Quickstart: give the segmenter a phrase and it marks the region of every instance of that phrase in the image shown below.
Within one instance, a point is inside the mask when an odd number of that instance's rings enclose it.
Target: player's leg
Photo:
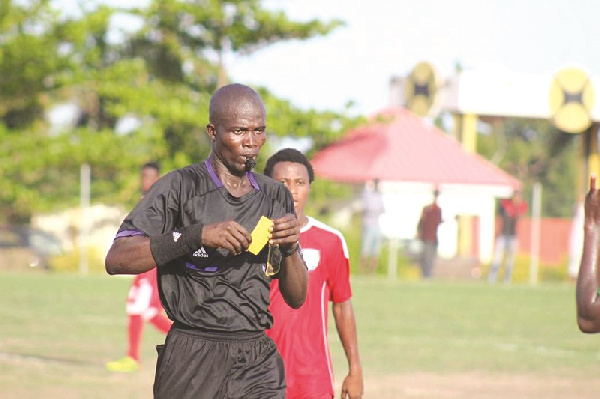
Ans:
[[[128,345],[127,356],[105,364],[108,371],[119,372],[131,372],[139,370],[139,362],[140,358],[139,353],[140,344],[144,321],[141,315],[128,315]]]
[[[138,362],[140,361],[140,348],[144,325],[144,321],[142,315],[130,315],[128,319],[129,320],[128,327],[128,356]]]
[[[155,316],[150,319],[149,322],[150,323],[157,329],[162,332],[166,334],[170,330],[172,323],[173,322],[162,313],[161,312],[157,312]]]

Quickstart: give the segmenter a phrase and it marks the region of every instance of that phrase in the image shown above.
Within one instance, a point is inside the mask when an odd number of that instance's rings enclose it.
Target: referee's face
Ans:
[[[207,126],[207,131],[213,143],[213,150],[218,158],[231,173],[239,175],[247,171],[248,160],[256,161],[260,150],[266,139],[266,114],[263,104],[255,101],[243,101],[229,106],[227,112],[223,112],[217,120]]]

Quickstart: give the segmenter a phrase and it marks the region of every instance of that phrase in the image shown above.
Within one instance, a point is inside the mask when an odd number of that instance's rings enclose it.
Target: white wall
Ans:
[[[507,187],[498,187],[443,185],[439,187],[440,192],[438,203],[442,209],[442,217],[444,221],[438,231],[439,244],[438,253],[440,257],[450,258],[456,256],[458,248],[458,223],[456,219],[457,215],[469,215],[479,217],[480,224],[479,237],[480,262],[487,263],[491,260],[493,252],[495,225],[495,198],[500,197],[506,197],[510,195],[511,189]],[[431,184],[421,183],[410,183],[382,182],[380,186],[383,194],[386,211],[380,220],[383,233],[387,238],[404,240],[416,238],[416,230],[422,208],[431,202],[433,198],[432,193],[434,188]]]

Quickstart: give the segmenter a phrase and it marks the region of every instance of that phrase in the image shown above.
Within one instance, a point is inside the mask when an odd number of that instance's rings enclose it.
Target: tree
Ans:
[[[524,198],[530,198],[533,184],[537,182],[541,183],[544,190],[542,198],[542,215],[549,217],[571,217],[575,200],[575,176],[577,153],[577,135],[566,133],[556,129],[548,120],[535,120],[520,118],[507,118],[502,120],[498,119],[493,125],[492,133],[488,135],[480,135],[478,142],[478,152],[524,183]]]
[[[341,24],[338,20],[326,23],[315,20],[307,22],[295,22],[290,20],[281,12],[265,10],[258,0],[223,1],[219,0],[155,0],[146,8],[131,11],[144,19],[144,27],[127,44],[127,56],[144,58],[152,81],[162,82],[170,87],[178,86],[181,93],[188,92],[187,98],[196,100],[194,112],[189,114],[184,123],[169,121],[163,125],[169,156],[190,160],[206,156],[210,150],[204,131],[209,95],[227,80],[223,64],[223,54],[228,51],[240,55],[248,54],[272,43],[292,39],[306,39],[314,36],[327,34]],[[279,110],[290,113],[277,113],[277,120],[295,120],[303,111],[282,105]],[[331,114],[308,111],[305,119],[321,120],[336,119]],[[290,130],[270,129],[272,134],[287,135]],[[162,101],[169,101],[169,97],[161,96]],[[278,102],[270,96],[273,103]],[[190,148],[196,152],[190,154]],[[266,95],[266,89],[261,92]]]
[[[124,35],[121,42],[109,41],[110,23],[116,9],[80,3],[85,9],[77,16],[66,17],[50,7],[48,0],[37,0],[26,7],[4,2],[0,11],[0,70],[3,74],[0,85],[6,89],[0,94],[1,140],[0,159],[11,165],[0,171],[0,209],[5,220],[26,222],[31,212],[78,204],[80,164],[87,163],[92,167],[92,199],[115,203],[131,203],[137,198],[138,166],[149,160],[159,160],[166,171],[206,157],[211,149],[205,131],[209,97],[216,88],[220,68],[211,56],[228,51],[244,54],[281,39],[303,39],[328,32],[340,24],[335,21],[327,24],[316,21],[297,23],[289,20],[282,13],[263,10],[259,1],[194,1],[156,0],[146,9],[121,10],[141,17],[145,23],[140,31]],[[318,146],[340,134],[346,120],[342,113],[305,111],[260,89],[269,109],[269,135],[313,136]],[[50,131],[43,116],[51,104],[73,101],[82,111],[75,126],[61,131]],[[135,131],[124,134],[115,130],[124,116],[132,116],[140,122]]]
[[[56,22],[56,15],[51,9],[47,0],[35,0],[27,3],[7,1],[2,2],[0,8],[0,119],[9,129],[17,129],[29,127],[43,118],[44,108],[47,103],[46,94],[54,88],[55,81],[54,77],[67,67],[66,57],[62,56],[59,50],[60,44],[52,34],[52,27]]]
[[[290,39],[304,40],[319,35],[324,35],[341,25],[341,21],[334,21],[326,23],[316,20],[305,22],[291,21],[282,11],[270,11],[263,7],[260,0],[154,0],[148,9],[139,13],[146,19],[146,27],[143,31],[144,39],[140,43],[153,43],[152,48],[160,49],[154,53],[162,63],[156,65],[159,70],[161,65],[177,66],[177,59],[209,59],[216,57],[218,75],[216,83],[218,87],[225,85],[227,78],[223,59],[226,52],[238,54],[248,54],[268,45]],[[162,68],[162,75],[172,73]],[[174,73],[178,72],[178,68],[169,68]]]

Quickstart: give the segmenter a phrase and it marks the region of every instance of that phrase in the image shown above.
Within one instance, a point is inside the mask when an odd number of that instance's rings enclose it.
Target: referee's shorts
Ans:
[[[283,360],[277,351],[274,342],[264,332],[235,334],[219,333],[209,333],[178,328],[174,325],[169,332],[164,345],[157,345],[158,356],[153,390],[155,399],[232,399],[236,398],[253,399],[284,399],[286,386]]]

